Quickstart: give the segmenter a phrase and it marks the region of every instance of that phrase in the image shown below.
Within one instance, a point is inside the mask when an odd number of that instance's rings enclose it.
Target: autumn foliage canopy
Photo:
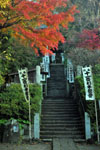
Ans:
[[[78,39],[79,37],[80,40],[78,44],[78,47],[83,47],[91,50],[100,49],[100,33],[99,28],[97,28],[90,30],[86,29],[82,31],[83,32],[79,35]]]
[[[46,53],[52,54],[51,49],[56,48],[58,47],[58,43],[59,41],[64,42],[65,40],[59,29],[59,25],[63,27],[68,28],[68,23],[74,21],[74,14],[77,13],[76,7],[74,6],[73,6],[65,11],[59,12],[59,14],[56,10],[56,8],[62,7],[66,7],[67,5],[67,1],[65,0],[38,0],[34,1],[24,0],[1,0],[0,3],[0,28],[1,32],[8,32],[10,29],[12,36],[13,36],[22,40],[22,43],[28,43],[35,51],[38,55],[38,51],[39,49],[44,56]]]

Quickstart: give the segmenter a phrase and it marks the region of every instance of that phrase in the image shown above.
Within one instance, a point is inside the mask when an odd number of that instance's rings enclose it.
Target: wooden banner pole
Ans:
[[[31,141],[32,140],[31,129],[31,109],[30,98],[29,99],[29,140]]]
[[[95,100],[95,109],[96,121],[96,128],[97,134],[97,138],[98,144],[100,142],[99,133],[98,118],[97,107],[96,100],[95,98],[94,102]]]

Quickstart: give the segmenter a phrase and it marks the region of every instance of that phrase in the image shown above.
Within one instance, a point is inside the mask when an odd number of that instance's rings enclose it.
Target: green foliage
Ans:
[[[28,119],[28,115],[29,117],[28,112],[29,112],[28,109],[28,102],[25,101],[24,97],[20,84],[10,84],[12,85],[8,87],[1,93],[0,94],[0,102],[1,100],[0,109],[0,119],[8,119],[12,118],[19,119],[19,122],[23,123],[24,120],[26,122]],[[30,84],[30,95],[31,105],[32,119],[33,121],[34,115],[35,112],[39,112],[40,108],[41,98],[41,87],[39,85],[35,84]]]
[[[8,122],[7,121],[6,119],[1,119],[0,121],[0,125],[2,125]]]
[[[81,96],[84,98],[85,98],[85,91],[83,79],[81,76],[77,76],[75,79],[77,86],[77,88],[79,88]]]
[[[10,33],[6,34],[2,33],[0,33],[0,70],[3,75],[7,74],[9,65],[10,63],[13,59],[11,52],[13,51],[13,49],[11,45],[12,41],[12,39],[10,35]]]
[[[2,75],[0,73],[0,88],[4,83],[5,81]]]
[[[95,94],[97,100],[99,100],[100,98],[100,75],[94,75],[93,79],[94,77],[94,82]]]
[[[0,87],[6,82],[7,76],[8,74],[13,72],[17,72],[19,68],[22,68],[27,67],[28,69],[32,69],[36,67],[36,65],[39,65],[41,60],[41,58],[36,56],[34,53],[33,49],[32,49],[27,46],[22,46],[19,41],[14,39],[14,38],[11,37],[11,33],[10,32],[8,33],[4,33],[0,32]]]
[[[14,72],[18,72],[16,71],[20,68],[24,68],[27,67],[28,69],[32,69],[36,67],[36,65],[39,65],[41,60],[41,58],[37,56],[36,55],[33,50],[33,49],[27,46],[21,45],[20,41],[13,39],[12,45],[13,51],[11,51],[11,56],[12,54],[13,60],[10,62],[9,67],[9,73]]]
[[[100,76],[100,64],[96,64],[92,69],[93,73],[94,74],[98,76],[99,78]]]

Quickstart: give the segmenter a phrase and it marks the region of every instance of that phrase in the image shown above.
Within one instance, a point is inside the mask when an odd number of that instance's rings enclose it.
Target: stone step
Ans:
[[[59,89],[60,88],[64,88],[65,90],[66,86],[64,83],[60,83],[54,84],[56,83],[51,83],[47,85],[47,89],[52,88],[50,87],[54,88],[55,87]]]
[[[58,82],[62,82],[66,81],[65,75],[59,75],[59,76],[55,74],[56,75],[50,74],[50,78],[47,79],[47,83],[50,83],[54,81],[57,83]]]
[[[50,78],[47,80],[56,79],[65,79],[65,75],[63,71],[63,73],[59,73],[59,77],[58,74],[58,72],[54,73],[52,73],[50,74]]]
[[[44,104],[44,106],[42,103],[42,108],[45,109],[58,109],[56,108],[60,109],[63,108],[61,109],[73,110],[77,110],[78,107],[77,106],[73,106],[66,104],[68,105],[62,105],[64,104],[59,105],[55,104],[57,105],[48,105]]]
[[[43,102],[42,103],[42,107],[57,107],[61,106],[61,107],[65,106],[67,108],[78,108],[78,105],[75,103],[71,103],[73,102],[67,103],[68,102],[64,103],[60,103],[59,101],[59,103],[53,102],[49,102],[45,101]]]
[[[77,106],[77,103],[76,105],[75,101],[68,100],[70,101],[66,100],[62,101],[63,100],[55,100],[57,99],[51,100],[46,100],[46,99],[42,101],[42,104],[53,105],[66,105],[73,106]]]
[[[65,92],[66,94],[66,87],[62,86],[51,86],[50,88],[50,85],[47,89],[47,92],[52,92],[52,93],[56,92],[57,93],[61,91],[61,92]]]
[[[74,112],[70,111],[70,114],[67,110],[66,113],[64,110],[62,111],[57,110],[59,111],[56,110],[56,111],[53,110],[52,112],[48,110],[49,111],[42,110],[42,116],[45,117],[46,116],[47,117],[51,117],[56,118],[56,116],[61,117],[62,116],[66,116],[66,118],[74,118],[75,117],[76,118],[80,116],[78,112],[76,111]],[[61,113],[60,114],[60,112],[61,112]]]
[[[41,140],[42,139],[46,139],[59,138],[65,138],[78,139],[84,139],[84,135],[40,135]]]
[[[85,134],[81,132],[83,131],[74,131],[76,130],[72,131],[70,131],[66,130],[68,131],[64,130],[62,131],[60,130],[58,131],[40,131],[40,134],[43,135],[81,135]]]
[[[42,116],[47,116],[45,115],[50,116],[80,116],[78,110],[72,111],[70,111],[62,109],[58,109],[55,111],[48,110],[42,109],[42,114],[43,112]],[[58,113],[58,114],[57,115],[57,113]]]
[[[48,115],[44,115],[40,118],[42,118],[42,120],[55,120],[53,119],[58,120],[69,120],[67,119],[76,120],[81,120],[81,118],[76,116],[77,117],[68,115],[61,116],[51,115],[53,116]]]
[[[71,102],[70,101],[74,102],[74,100],[70,98],[65,98],[67,97],[63,98],[56,98],[52,99],[47,97],[47,98],[42,101],[46,101],[44,100],[49,101],[58,102],[56,101],[61,102],[65,102],[63,103],[67,102]]]
[[[47,90],[48,97],[49,96],[63,96],[64,97],[66,92],[65,91],[64,89],[58,89],[60,90],[56,89],[54,90]]]
[[[71,107],[73,106],[64,105],[66,106],[60,105],[42,105],[42,109],[46,109],[44,110],[51,109],[49,110],[54,109],[59,109],[72,110],[70,111],[74,110],[78,110],[78,107],[77,106]]]
[[[51,91],[51,94],[56,92],[57,93],[59,94],[59,92],[65,92],[66,94],[66,88],[62,86],[58,87],[56,85],[54,89],[51,85],[51,89],[50,86],[48,89],[47,87],[47,92],[49,92],[50,93]]]
[[[61,76],[65,76],[65,73],[63,68],[60,69],[62,70],[55,69],[57,70],[52,69],[50,70],[51,76],[49,77],[53,76],[57,76],[57,77]]]
[[[57,127],[64,128],[77,128],[75,127],[79,128],[83,127],[82,124],[82,123],[71,124],[71,123],[68,124],[60,122],[59,124],[54,123],[54,124],[51,123],[47,124],[49,123],[45,124],[43,123],[42,122],[41,127],[49,128],[47,129],[52,128],[59,128]]]
[[[58,67],[54,68],[56,67],[50,67],[50,72],[51,74],[54,73],[52,74],[56,73],[60,73],[58,74],[64,73],[64,67],[62,66],[60,67],[59,65]]]
[[[74,109],[76,110],[71,109],[61,108],[50,108],[52,109],[48,108],[46,109],[42,109],[43,114],[44,113],[48,112],[47,113],[51,112],[55,113],[56,112],[66,112],[64,113],[71,115],[69,114],[73,115],[72,114],[78,115],[79,111],[78,113],[78,110]]]
[[[56,127],[58,126],[52,127],[47,128],[49,127],[47,126],[45,126],[41,125],[41,131],[82,131],[83,129],[83,127],[82,126],[78,127],[62,127],[64,126],[58,127],[60,126]]]
[[[71,109],[72,108],[73,109],[74,108],[75,109],[76,108],[77,110],[78,106],[77,105],[71,104],[65,103],[67,104],[61,104],[57,103],[59,104],[52,103],[50,104],[46,103],[42,103],[42,107],[45,108],[43,107],[49,108],[47,107],[58,108],[60,107],[65,108],[63,107]]]
[[[49,97],[53,98],[57,97],[57,96],[62,98],[66,96],[66,94],[61,92],[60,90],[60,94],[58,91],[58,93],[54,93],[50,92],[52,93],[49,92],[47,93]]]
[[[52,79],[48,80],[47,85],[51,85],[50,84],[52,85],[53,84],[57,85],[56,84],[62,85],[62,84],[66,85],[66,83],[64,79],[63,78],[59,79],[56,77],[56,79],[54,78],[55,79],[51,78]]]
[[[50,72],[58,72],[56,71],[60,72],[63,72],[64,70],[64,66],[59,66],[61,65],[54,67],[56,66],[50,66]]]
[[[80,120],[41,120],[41,124],[52,124],[50,123],[55,124],[62,124],[60,123],[65,124],[77,124],[77,126],[80,122]]]
[[[78,122],[78,123],[82,121],[81,120],[80,118],[66,117],[61,117],[63,118],[43,118],[42,121],[43,122],[49,121],[47,122],[51,121],[52,122],[56,121],[55,122],[59,121],[63,122],[66,121],[64,122],[69,121],[69,123]],[[71,121],[68,120],[71,119]]]
[[[69,117],[67,118],[78,117],[80,116],[78,112],[73,112],[75,113],[71,112],[70,113],[70,114],[67,112],[62,111],[63,113],[59,113],[59,111],[55,111],[51,112],[47,111],[42,111],[42,115],[48,114],[46,115],[52,115],[53,113],[54,116],[58,114],[58,115],[62,115],[62,117],[64,113],[66,115],[66,118]]]

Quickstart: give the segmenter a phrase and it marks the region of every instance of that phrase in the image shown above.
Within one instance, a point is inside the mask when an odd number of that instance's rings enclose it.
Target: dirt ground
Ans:
[[[38,143],[40,144],[35,143],[31,144],[23,144],[19,145],[15,144],[6,144],[2,143],[4,144],[0,144],[0,150],[51,150],[51,144],[49,143],[44,143],[46,144],[42,143]]]
[[[78,150],[100,150],[100,145],[90,144],[84,144],[86,143],[82,144],[78,144],[77,142],[76,146],[77,144]]]
[[[10,144],[2,143],[4,144],[0,144],[0,150],[52,150],[52,148],[51,143],[39,143],[25,144],[19,144],[21,145],[17,144]],[[92,145],[88,144],[77,144],[79,143],[76,144],[78,149],[76,150],[100,150],[100,145],[98,145],[90,144]]]

